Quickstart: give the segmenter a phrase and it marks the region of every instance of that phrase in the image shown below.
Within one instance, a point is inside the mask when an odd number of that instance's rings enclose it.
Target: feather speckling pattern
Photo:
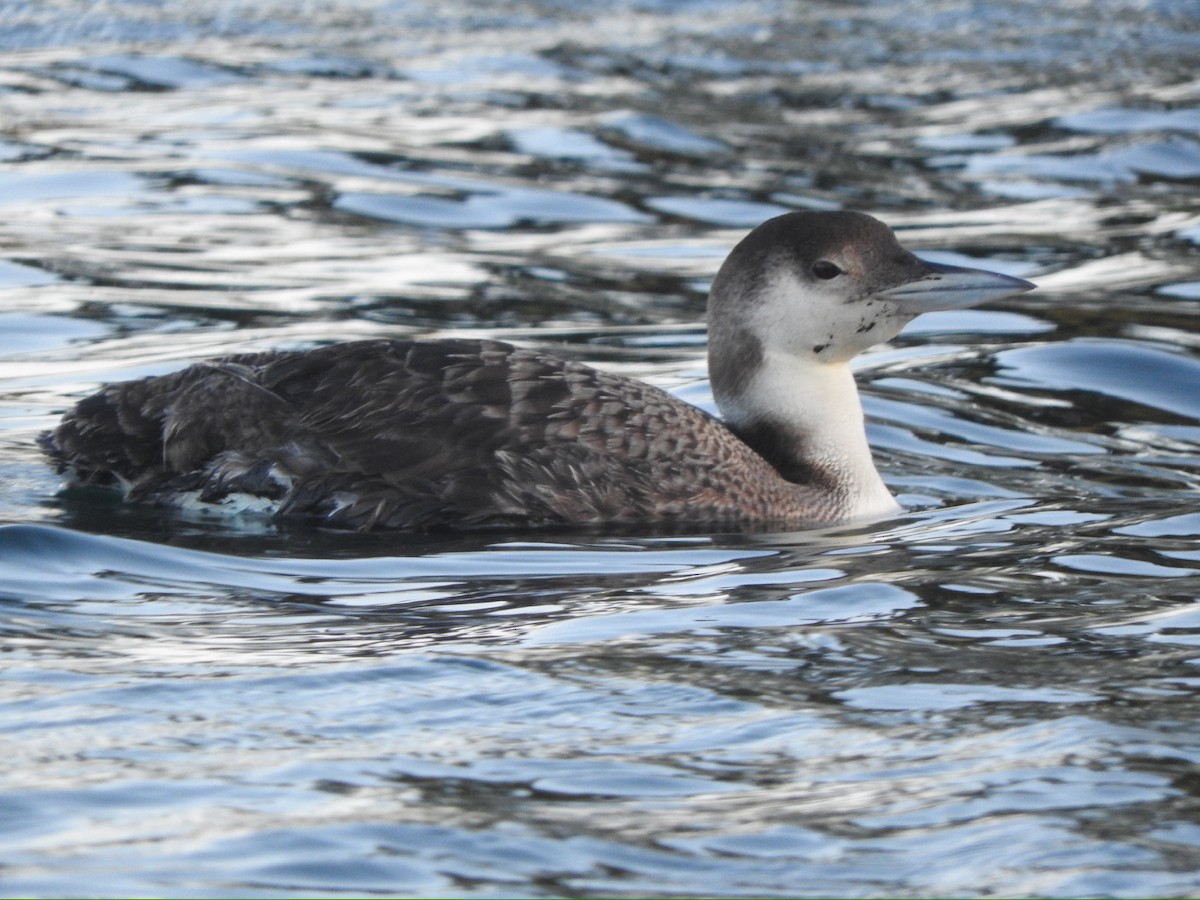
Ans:
[[[188,492],[210,502],[246,493],[276,500],[278,515],[314,516],[337,528],[430,530],[671,521],[716,525],[799,524],[821,518],[821,495],[786,480],[712,416],[652,386],[567,360],[493,341],[451,340],[422,342],[377,340],[336,344],[310,351],[245,354],[191,366],[176,373],[109,386],[79,403],[41,443],[60,468],[82,482],[122,484],[131,500],[171,503]]]

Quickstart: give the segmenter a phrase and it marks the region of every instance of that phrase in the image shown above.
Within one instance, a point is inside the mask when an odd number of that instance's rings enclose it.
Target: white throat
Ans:
[[[900,508],[877,472],[867,440],[861,404],[853,375],[847,363],[822,363],[768,350],[764,352],[758,371],[739,398],[722,398],[722,409],[733,426],[769,421],[795,441],[795,457],[819,474],[827,486],[836,493],[848,519],[878,518],[895,513]]]

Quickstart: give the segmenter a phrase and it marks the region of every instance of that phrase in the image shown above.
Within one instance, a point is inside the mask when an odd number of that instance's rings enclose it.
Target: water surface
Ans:
[[[1200,893],[1200,540],[1200,80],[1200,19],[1192,3],[995,4],[643,2],[590,11],[546,0],[498,3],[87,3],[8,4],[0,34],[0,726],[8,763],[0,774],[0,891],[6,895],[910,896],[1190,896]],[[779,534],[521,533],[455,536],[357,535],[124,506],[102,493],[61,493],[33,438],[101,382],[164,372],[215,354],[387,335],[499,336],[651,380],[710,410],[702,323],[706,287],[728,248],[762,218],[793,208],[857,208],[879,215],[931,260],[985,266],[1037,281],[1042,289],[985,309],[933,314],[858,362],[873,448],[907,513],[874,526]]]

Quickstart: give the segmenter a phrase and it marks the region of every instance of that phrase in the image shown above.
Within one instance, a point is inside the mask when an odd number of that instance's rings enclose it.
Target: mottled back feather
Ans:
[[[317,516],[337,527],[431,529],[654,521],[686,518],[689,522],[728,523],[791,521],[813,518],[812,497],[801,503],[804,487],[790,484],[711,416],[650,385],[537,352],[492,341],[451,340],[422,342],[378,340],[337,344],[309,351],[242,354],[158,377],[109,386],[78,404],[42,443],[61,468],[88,482],[120,481],[133,499],[172,502],[186,491],[214,503],[232,493],[249,493],[277,500],[280,514]]]

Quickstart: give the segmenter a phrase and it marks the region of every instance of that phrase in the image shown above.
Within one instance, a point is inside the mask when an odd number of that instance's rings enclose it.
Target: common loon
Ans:
[[[1001,274],[922,261],[902,247],[888,226],[863,213],[802,211],[783,214],[756,227],[733,249],[712,283],[708,310],[709,376],[723,422],[651,385],[543,353],[489,340],[364,340],[295,351],[240,354],[191,366],[171,374],[110,385],[78,403],[40,443],[59,469],[86,483],[118,483],[131,500],[172,503],[187,495],[214,504],[247,493],[270,501],[275,515],[308,515],[339,528],[428,530],[636,523],[741,528],[818,526],[882,518],[900,509],[874,467],[849,361],[859,352],[891,338],[920,313],[975,305],[1030,290],[1034,284]]]

